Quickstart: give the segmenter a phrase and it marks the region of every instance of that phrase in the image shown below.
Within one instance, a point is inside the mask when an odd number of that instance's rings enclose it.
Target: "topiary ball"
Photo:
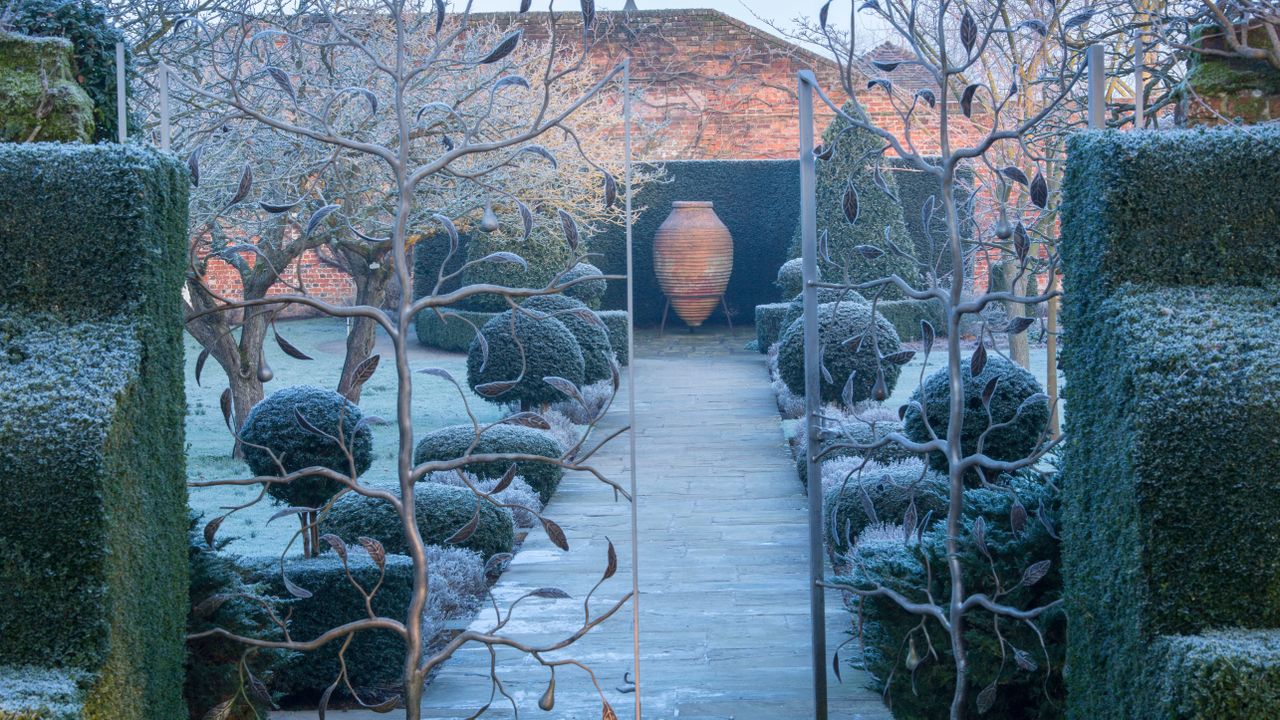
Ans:
[[[1028,456],[1036,446],[1048,424],[1049,414],[1047,399],[1040,384],[1031,373],[1001,356],[989,355],[980,375],[974,378],[971,373],[971,363],[968,359],[960,364],[965,398],[965,410],[962,431],[962,448],[965,455],[976,453],[979,436],[989,427],[981,396],[986,386],[993,378],[999,378],[990,406],[991,422],[997,424],[1013,421],[1009,426],[989,433],[984,441],[983,452],[997,461],[1014,461]],[[926,410],[929,424],[938,437],[945,437],[948,431],[950,393],[948,369],[944,367],[930,375],[913,394],[904,418],[903,433],[916,442],[927,442],[930,438],[919,408],[922,389],[928,398]],[[930,466],[942,473],[949,471],[945,454],[936,451],[929,456]]]
[[[590,384],[610,378],[612,374],[610,361],[614,356],[607,329],[600,324],[587,320],[582,314],[595,317],[589,307],[579,300],[563,295],[544,295],[527,298],[521,305],[525,309],[550,315],[565,325],[577,341],[582,352],[584,363],[583,384]]]
[[[363,416],[360,408],[334,391],[312,385],[299,385],[279,390],[255,405],[249,413],[241,430],[245,460],[252,472],[260,476],[279,476],[281,471],[268,452],[256,446],[268,448],[278,456],[287,474],[317,465],[346,475],[351,470],[346,454],[334,440],[303,428],[297,418],[298,413],[317,430],[337,438],[340,430],[354,458],[357,477],[369,468],[372,460],[372,433],[368,426],[356,428]],[[344,487],[341,483],[318,476],[309,476],[284,484],[272,484],[267,491],[273,498],[292,506],[319,507]]]
[[[592,264],[583,262],[577,264],[562,276],[559,284],[564,284],[583,277],[593,277],[597,279],[586,280],[564,289],[564,294],[580,301],[592,309],[599,309],[603,297],[607,289],[607,282],[604,278],[601,270]]]
[[[781,297],[785,299],[794,297],[801,294],[803,290],[803,271],[801,258],[794,258],[783,263],[780,267],[777,274],[775,284],[781,292]]]
[[[475,447],[470,454],[511,453],[538,455],[558,461],[562,454],[560,446],[550,434],[532,427],[504,424],[489,427],[477,440],[473,426],[468,424],[445,427],[427,434],[416,446],[413,463],[419,464],[431,461],[445,461],[462,458],[474,441]],[[563,468],[556,464],[533,461],[516,462],[518,475],[537,491],[542,502],[546,503],[554,492],[563,475]],[[497,478],[502,476],[512,463],[506,462],[468,463],[463,469],[483,478]]]
[[[494,554],[511,552],[514,542],[514,524],[511,511],[483,500],[480,504],[480,519],[476,529],[469,537],[451,546],[445,543],[474,518],[478,497],[471,489],[437,483],[417,483],[415,487],[415,516],[424,544],[466,548],[479,553],[486,560]],[[362,536],[379,540],[389,554],[409,554],[400,518],[391,504],[383,500],[353,493],[349,493],[336,502],[320,523],[322,533],[331,533],[351,543]]]
[[[844,304],[869,304],[865,297],[853,290],[839,290],[832,288],[817,288],[818,303],[823,304],[840,302]],[[782,326],[784,330],[803,315],[803,294],[797,294],[792,299],[782,321]]]
[[[870,305],[844,302],[820,305],[818,310],[819,338],[824,363],[831,376],[830,382],[824,377],[820,380],[822,402],[842,402],[842,393],[849,376],[854,373],[852,399],[855,403],[871,398],[878,368],[883,372],[888,394],[892,392],[901,370],[901,366],[880,360],[876,355],[877,349],[882,357],[901,350],[898,335],[891,323],[878,313],[873,313]],[[781,337],[778,358],[779,374],[790,390],[797,395],[804,395],[804,376],[803,319],[796,319]],[[863,335],[874,328],[876,343],[868,337],[860,343],[846,341]]]
[[[823,512],[824,531],[828,547],[837,557],[846,555],[863,530],[873,523],[903,524],[906,512],[914,499],[917,522],[922,521],[931,510],[935,518],[944,516],[947,508],[948,484],[945,476],[924,467],[923,463],[915,461],[854,473],[824,493]],[[875,518],[868,517],[866,510],[867,499],[875,512]]]
[[[564,400],[564,394],[544,381],[545,377],[555,376],[564,378],[577,385],[583,385],[585,364],[581,348],[571,331],[558,319],[550,316],[534,317],[527,313],[514,313],[509,310],[495,316],[483,325],[478,336],[471,343],[467,357],[468,383],[472,389],[489,383],[512,382],[513,386],[508,389],[486,393],[478,391],[487,401],[500,404],[517,403],[526,408]],[[479,334],[487,340],[487,360],[483,353]]]

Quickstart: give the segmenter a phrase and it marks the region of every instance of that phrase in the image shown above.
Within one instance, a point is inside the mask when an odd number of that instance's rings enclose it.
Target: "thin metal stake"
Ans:
[[[1140,34],[1135,37],[1134,48],[1134,129],[1142,129],[1145,124],[1145,96],[1145,85],[1144,81],[1145,67],[1145,42]]]
[[[166,151],[170,150],[171,140],[169,89],[169,78],[167,65],[161,63],[159,67],[160,120],[160,149]]]
[[[825,599],[823,586],[824,566],[822,526],[822,495],[821,471],[817,459],[820,443],[818,416],[820,409],[819,333],[817,307],[816,159],[814,155],[814,127],[813,96],[817,78],[808,70],[799,73],[800,159],[800,175],[802,248],[805,405],[808,436],[807,458],[811,634],[811,646],[813,670],[814,716],[817,720],[826,720],[828,716]]]
[[[633,182],[630,63],[629,57],[624,63],[623,83],[624,91],[623,115],[624,119],[625,173],[625,218],[628,331],[628,363],[627,370],[629,429],[628,434],[630,459],[632,604],[633,626],[634,708],[636,720],[641,720],[641,699],[639,579],[638,512],[636,428],[636,395],[634,327],[635,308],[634,299],[633,230],[632,216]]]
[[[1105,63],[1104,46],[1100,44],[1092,44],[1087,49],[1088,115],[1088,128],[1093,129],[1100,129],[1105,128]]]
[[[126,84],[125,49],[124,42],[116,42],[115,47],[116,79],[116,92],[118,135],[119,142],[124,144],[127,140],[127,107]]]

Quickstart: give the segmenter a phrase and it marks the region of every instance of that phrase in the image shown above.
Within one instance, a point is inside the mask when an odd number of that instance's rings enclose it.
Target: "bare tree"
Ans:
[[[272,241],[287,245],[347,232],[372,245],[387,245],[386,261],[399,287],[408,287],[410,272],[406,259],[416,222],[425,217],[442,228],[446,244],[456,238],[457,224],[437,206],[433,190],[454,183],[474,182],[507,199],[518,211],[522,235],[533,232],[537,215],[510,190],[499,185],[503,168],[522,162],[557,164],[542,139],[562,131],[570,117],[619,80],[626,68],[612,67],[567,99],[556,91],[560,82],[585,70],[582,52],[571,57],[551,53],[534,79],[503,75],[475,94],[461,98],[432,84],[447,69],[495,65],[512,55],[522,40],[516,30],[485,46],[473,42],[469,8],[446,16],[444,2],[422,5],[404,1],[325,0],[296,14],[226,21],[220,29],[192,25],[193,31],[220,35],[229,56],[199,73],[175,78],[192,100],[223,116],[220,123],[200,130],[211,143],[218,133],[236,137],[234,126],[269,129],[298,158],[284,176],[305,180],[277,187],[268,180],[254,211],[243,206],[260,186],[252,171],[241,170],[230,195],[199,220],[212,236],[236,226],[228,213],[244,212],[279,232]],[[425,547],[415,519],[415,484],[433,472],[457,472],[479,501],[511,508],[467,480],[460,470],[472,462],[513,462],[544,462],[587,473],[631,502],[628,490],[589,464],[597,451],[625,428],[587,446],[589,434],[609,405],[597,412],[576,446],[557,459],[514,453],[468,453],[453,459],[414,464],[413,377],[408,355],[415,314],[443,310],[482,293],[501,296],[516,313],[521,299],[560,292],[575,283],[554,278],[541,287],[512,287],[482,282],[413,299],[403,294],[390,310],[368,304],[344,306],[318,299],[299,287],[286,294],[251,298],[224,298],[202,281],[199,257],[192,257],[190,322],[234,312],[274,314],[279,307],[300,306],[337,317],[368,320],[390,338],[396,379],[397,493],[360,484],[355,474],[317,466],[289,472],[271,447],[279,472],[274,475],[197,482],[193,485],[262,486],[258,498],[231,513],[260,502],[268,487],[320,476],[342,488],[321,507],[286,509],[322,518],[338,497],[352,492],[390,504],[399,516],[413,566],[413,593],[406,618],[384,617],[373,612],[312,638],[292,638],[280,617],[283,641],[244,637],[217,628],[197,635],[233,638],[252,648],[276,648],[305,652],[336,642],[344,649],[354,633],[371,630],[391,631],[405,639],[403,698],[406,718],[418,719],[425,678],[467,643],[514,648],[549,670],[553,686],[556,668],[582,668],[600,688],[592,671],[576,659],[546,656],[569,646],[615,614],[632,598],[633,589],[602,608],[590,604],[595,592],[616,573],[618,558],[610,543],[602,577],[585,600],[582,625],[555,641],[528,644],[504,634],[517,604],[529,597],[564,597],[563,591],[545,587],[515,601],[503,613],[494,602],[495,619],[489,631],[462,631],[438,651],[428,654],[422,627],[429,594]],[[285,58],[367,68],[361,83],[342,87],[310,85],[307,74],[280,62]],[[487,113],[490,99],[517,86],[540,97],[518,123]],[[381,167],[381,175],[364,175],[359,193],[336,203],[331,176],[340,163]],[[583,257],[574,219],[558,215],[570,251],[565,270]],[[420,130],[442,115],[460,127],[447,144]],[[300,427],[337,443],[354,469],[349,437],[299,421]],[[554,544],[568,550],[564,530],[532,508],[519,508],[536,515]],[[547,421],[535,412],[516,412],[498,422],[547,427]],[[207,145],[190,163],[196,172],[214,166],[214,152],[229,145]],[[428,368],[432,381],[453,383],[465,408],[469,396],[447,370]],[[269,261],[267,253],[228,242],[222,255],[250,252],[255,266]],[[519,378],[477,386],[480,395],[498,398]],[[618,185],[612,175],[601,174],[605,207],[615,203]],[[517,253],[499,252],[470,263],[525,263]],[[230,388],[223,394],[223,411],[234,436],[234,398]],[[342,670],[321,701],[322,711],[334,689],[354,691]],[[360,538],[364,550],[381,565],[385,554],[378,542]],[[345,562],[348,546],[341,537],[321,536]],[[578,390],[559,377],[545,380],[570,397],[581,397]],[[581,19],[588,29],[594,21],[594,4],[583,2]],[[492,688],[516,704],[499,682],[496,664],[491,669]],[[477,442],[493,424],[481,424],[469,410]],[[453,536],[459,542],[474,532],[474,521]],[[298,596],[309,594],[285,577],[285,587]],[[603,717],[617,717],[600,691]],[[211,539],[226,515],[205,528]],[[620,386],[620,370],[613,364],[613,392]],[[294,534],[314,533],[314,519]],[[239,157],[224,163],[230,169],[241,165]],[[308,52],[282,52],[292,44]],[[254,141],[254,151],[271,152]],[[379,590],[360,587],[368,597]]]

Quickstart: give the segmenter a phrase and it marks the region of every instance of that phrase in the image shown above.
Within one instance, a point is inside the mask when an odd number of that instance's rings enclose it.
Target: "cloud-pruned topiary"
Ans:
[[[803,293],[803,271],[801,258],[793,258],[784,263],[779,267],[775,284],[780,289],[782,299],[792,298]]]
[[[1039,383],[1031,373],[1001,356],[988,355],[980,373],[973,377],[971,360],[962,361],[961,371],[965,400],[962,440],[963,454],[970,455],[977,452],[979,439],[986,433],[982,448],[984,454],[997,461],[1016,461],[1028,456],[1038,445],[1047,427],[1049,418],[1048,399]],[[950,397],[948,368],[944,367],[931,374],[913,394],[904,418],[903,433],[916,442],[930,441],[929,428],[940,438],[947,435]],[[948,472],[948,463],[944,454],[936,452],[929,456],[930,466],[942,473]],[[990,404],[990,421],[983,405],[982,396],[989,383],[998,379]],[[921,414],[922,390],[927,398],[926,414]],[[1009,425],[987,433],[988,428],[1005,423]],[[970,475],[976,481],[976,472]]]
[[[853,289],[817,288],[818,303],[823,304],[840,302],[846,304],[869,304],[865,297]],[[790,301],[782,320],[782,329],[784,333],[796,320],[801,318],[803,314],[803,294],[796,294]]]
[[[830,381],[824,375],[821,379],[821,398],[823,402],[841,402],[846,383],[852,374],[852,403],[872,398],[878,373],[883,373],[886,395],[892,393],[901,370],[901,365],[880,359],[900,351],[899,338],[891,323],[878,313],[873,313],[870,305],[843,302],[823,304],[818,307],[819,339],[824,365],[830,374]],[[781,338],[778,358],[779,374],[793,394],[802,395],[804,391],[804,374],[803,321],[802,317],[791,324]],[[862,342],[845,342],[863,336]]]
[[[1044,607],[1060,599],[1063,591],[1058,530],[1061,510],[1060,493],[1037,472],[1028,471],[1002,478],[1002,489],[966,489],[959,548],[965,591],[996,597],[1010,608]],[[965,716],[1057,720],[1065,716],[1066,695],[1063,671],[1066,643],[1066,615],[1059,606],[1036,618],[1039,635],[1025,623],[996,617],[981,608],[969,611],[964,634],[970,673]],[[933,720],[946,714],[954,692],[955,668],[948,635],[936,622],[905,611],[886,597],[871,597],[850,608],[861,620],[862,660],[898,720]],[[861,538],[852,551],[850,576],[837,581],[865,590],[878,582],[916,602],[927,602],[928,576],[923,559],[927,555],[932,566],[932,597],[944,603],[951,593],[949,575],[943,570],[947,561],[945,519],[936,520],[924,533],[921,542],[904,543],[902,535],[891,538]],[[979,696],[991,685],[993,696],[985,714],[979,713]],[[985,554],[974,539],[974,526],[982,519]],[[1018,529],[1012,524],[1016,502],[1027,512]]]
[[[864,529],[876,523],[902,525],[909,507],[914,503],[917,522],[922,521],[930,513],[936,518],[944,516],[947,508],[948,486],[947,479],[917,460],[886,466],[871,465],[859,471],[861,460],[843,458],[823,465],[824,498],[823,509],[824,532],[829,551],[838,558],[846,555]],[[867,515],[868,503],[875,512],[874,518]]]
[[[584,359],[583,383],[588,385],[612,377],[611,362],[613,351],[607,329],[584,303],[566,295],[545,295],[527,298],[522,304],[523,309],[549,315],[564,324],[577,341]]]
[[[873,445],[889,434],[902,432],[902,423],[897,420],[877,419],[873,428],[870,423],[851,416],[840,424],[820,450],[823,464],[846,458],[864,458],[879,465],[889,465],[920,459],[920,454],[912,452],[899,443],[890,441],[872,450],[864,450],[851,447],[838,447],[842,445]],[[796,464],[801,481],[807,485],[807,429],[802,422],[797,428],[794,440]]]
[[[514,288],[546,288],[558,274],[569,271],[574,254],[562,235],[539,226],[535,227],[529,239],[522,240],[518,219],[513,227],[505,227],[494,233],[472,232],[466,249],[467,262],[472,263],[462,273],[463,285],[489,284]],[[468,298],[466,309],[484,311],[503,311],[509,306],[505,297],[497,294],[485,293]],[[511,252],[523,258],[528,267],[506,262],[475,262],[495,252]]]
[[[466,424],[442,428],[425,435],[415,448],[414,463],[455,460],[466,455],[505,453],[541,456],[553,461],[559,459],[562,453],[559,443],[547,432],[526,426],[502,424],[487,428],[478,438],[472,425]],[[536,490],[544,503],[550,499],[563,475],[563,468],[555,463],[526,460],[516,462],[517,474]],[[463,469],[484,478],[497,478],[502,476],[513,463],[502,461],[468,463]],[[474,448],[467,452],[474,442]]]
[[[601,270],[591,263],[581,262],[572,267],[562,275],[559,284],[566,284],[580,278],[588,277],[594,279],[584,280],[565,289],[564,294],[582,302],[590,308],[597,311],[600,307],[602,299],[607,290],[607,282],[604,278]]]
[[[358,476],[368,469],[372,460],[372,434],[368,426],[357,428],[363,416],[358,407],[334,391],[311,385],[300,385],[279,390],[255,405],[246,418],[241,434],[244,445],[244,457],[252,472],[260,476],[279,476],[280,469],[265,448],[276,454],[288,474],[314,465],[345,474],[351,473],[350,463],[342,447],[332,438],[342,437],[355,462],[355,472]],[[273,498],[292,506],[316,508],[324,504],[343,487],[341,483],[318,476],[309,476],[282,484],[272,484],[268,491]],[[308,430],[300,423],[299,416],[313,428]]]
[[[514,313],[509,310],[492,317],[480,330],[484,343],[477,337],[470,345],[467,359],[468,385],[488,401],[500,404],[517,403],[526,408],[558,401],[564,398],[564,394],[545,381],[545,377],[561,377],[577,385],[583,385],[585,364],[581,348],[571,331],[556,318],[547,316],[535,317],[528,313]]]
[[[822,135],[822,148],[832,150],[831,158],[817,161],[817,233],[827,235],[829,254],[834,262],[848,269],[850,282],[865,282],[896,274],[913,283],[919,276],[916,261],[893,251],[886,238],[904,252],[911,253],[913,246],[904,221],[902,208],[895,196],[897,192],[894,173],[881,170],[882,185],[891,191],[887,194],[874,179],[877,164],[886,165],[884,140],[870,131],[854,127],[837,116]],[[839,282],[845,280],[842,269],[820,259],[817,270],[823,279]],[[851,187],[856,190],[856,223],[849,223],[847,212],[852,209],[853,201],[845,203]],[[844,110],[855,118],[864,113],[855,101],[847,104]],[[872,259],[856,248],[874,247],[884,253]],[[800,230],[797,224],[792,246],[792,255],[798,257]],[[896,299],[901,296],[895,289],[886,292],[886,299]]]
[[[480,515],[477,527],[471,535],[452,545],[446,542],[471,522],[475,514],[478,497],[471,489],[435,483],[418,483],[415,487],[415,511],[418,528],[426,544],[466,548],[477,552],[486,560],[495,554],[511,552],[514,542],[514,526],[511,511],[480,500]],[[349,492],[333,504],[328,514],[321,519],[321,533],[331,533],[351,543],[361,536],[378,540],[390,554],[406,554],[409,549],[399,515],[388,501]]]

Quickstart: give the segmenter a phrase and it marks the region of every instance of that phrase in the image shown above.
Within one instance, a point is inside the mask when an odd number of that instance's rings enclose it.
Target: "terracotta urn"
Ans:
[[[714,213],[712,201],[676,201],[670,214],[657,230],[654,243],[654,267],[662,290],[681,319],[691,327],[701,326],[719,302],[729,282],[733,261],[733,243],[729,230]]]

